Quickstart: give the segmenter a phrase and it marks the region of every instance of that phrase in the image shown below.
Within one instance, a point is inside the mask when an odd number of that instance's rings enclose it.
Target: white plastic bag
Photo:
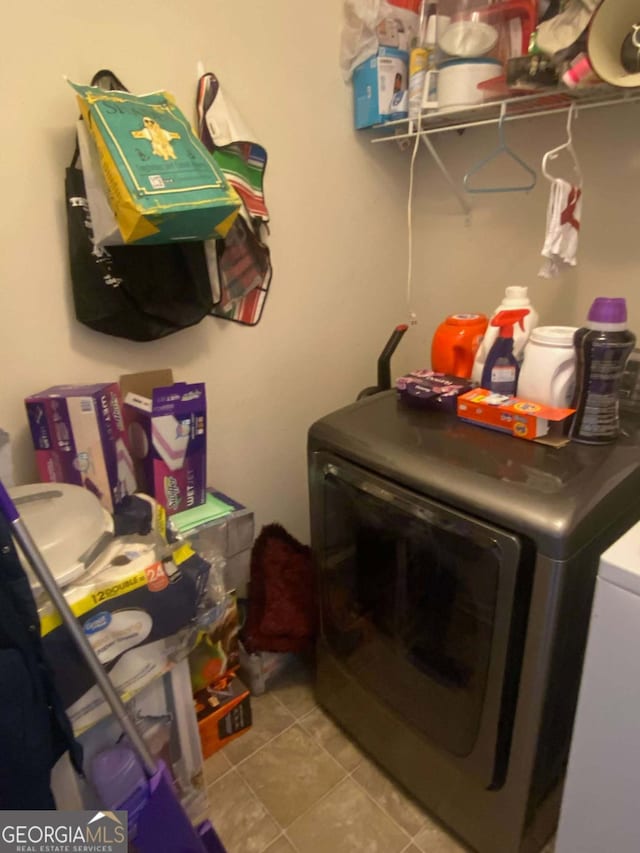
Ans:
[[[416,35],[418,26],[418,16],[415,12],[395,6],[386,0],[344,0],[344,23],[341,37],[340,52],[340,64],[345,82],[349,82],[355,67],[377,52],[379,46],[385,44],[408,52]]]
[[[540,24],[537,31],[537,47],[542,51],[550,56],[568,48],[578,39],[587,27],[597,6],[597,0],[570,0],[559,14]]]
[[[94,245],[98,248],[108,246],[123,245],[124,241],[112,209],[109,203],[106,185],[102,172],[96,147],[84,120],[77,120],[76,127],[81,167],[83,173],[93,232]]]

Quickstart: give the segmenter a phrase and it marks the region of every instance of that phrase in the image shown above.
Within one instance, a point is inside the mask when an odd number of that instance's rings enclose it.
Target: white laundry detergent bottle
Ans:
[[[508,286],[505,291],[505,295],[502,302],[493,313],[492,319],[501,312],[519,309],[528,309],[528,313],[523,320],[523,329],[517,324],[514,329],[513,346],[513,354],[518,361],[522,362],[524,348],[529,338],[531,332],[538,324],[538,314],[531,304],[526,286]],[[487,357],[499,333],[499,328],[490,322],[477,351],[473,366],[471,379],[475,385],[481,385],[483,371]]]
[[[517,390],[518,396],[547,406],[564,408],[570,406],[575,387],[575,372],[576,356],[574,344],[575,327],[555,326],[536,327],[531,333],[530,339],[525,349],[524,360],[519,378]]]

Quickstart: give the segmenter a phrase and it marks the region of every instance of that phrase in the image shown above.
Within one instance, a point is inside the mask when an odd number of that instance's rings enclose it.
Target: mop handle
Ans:
[[[157,768],[146,744],[133,723],[119,695],[95,653],[42,556],[28,529],[22,520],[16,507],[0,479],[0,511],[11,525],[13,534],[40,582],[59,612],[71,635],[92,673],[104,697],[143,764],[148,777],[154,775]]]

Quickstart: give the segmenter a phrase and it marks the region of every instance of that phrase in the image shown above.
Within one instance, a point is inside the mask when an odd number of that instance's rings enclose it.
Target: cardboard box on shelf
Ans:
[[[194,695],[194,699],[203,753],[205,759],[248,730],[252,723],[250,692],[241,680],[237,677],[230,677],[199,691]]]
[[[408,55],[405,51],[389,46],[380,46],[377,52],[355,68],[353,74],[354,122],[357,129],[368,127],[395,118],[407,117],[407,81]]]
[[[483,389],[477,388],[458,397],[457,408],[458,417],[466,421],[511,434],[516,437],[560,447],[569,440],[563,433],[566,419],[576,410],[553,408],[519,398],[502,395]]]
[[[204,383],[188,384],[174,381],[172,371],[168,369],[121,376],[120,383],[124,405],[123,410],[131,447],[139,489],[153,496],[171,515],[204,503],[206,494],[206,399]]]
[[[97,495],[103,505],[111,513],[126,495],[135,491],[136,482],[123,415],[122,400],[117,382],[88,385],[66,385],[54,386],[26,398],[25,402],[40,478],[44,482],[62,482],[84,486]]]

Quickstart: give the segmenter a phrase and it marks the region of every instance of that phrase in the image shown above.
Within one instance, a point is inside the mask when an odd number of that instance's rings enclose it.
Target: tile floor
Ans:
[[[253,727],[205,762],[205,775],[210,805],[210,817],[229,853],[406,853],[464,853],[468,850],[432,819],[353,744],[339,728],[316,704],[307,673],[297,672],[263,696],[252,698]],[[542,853],[553,853],[551,844]]]

